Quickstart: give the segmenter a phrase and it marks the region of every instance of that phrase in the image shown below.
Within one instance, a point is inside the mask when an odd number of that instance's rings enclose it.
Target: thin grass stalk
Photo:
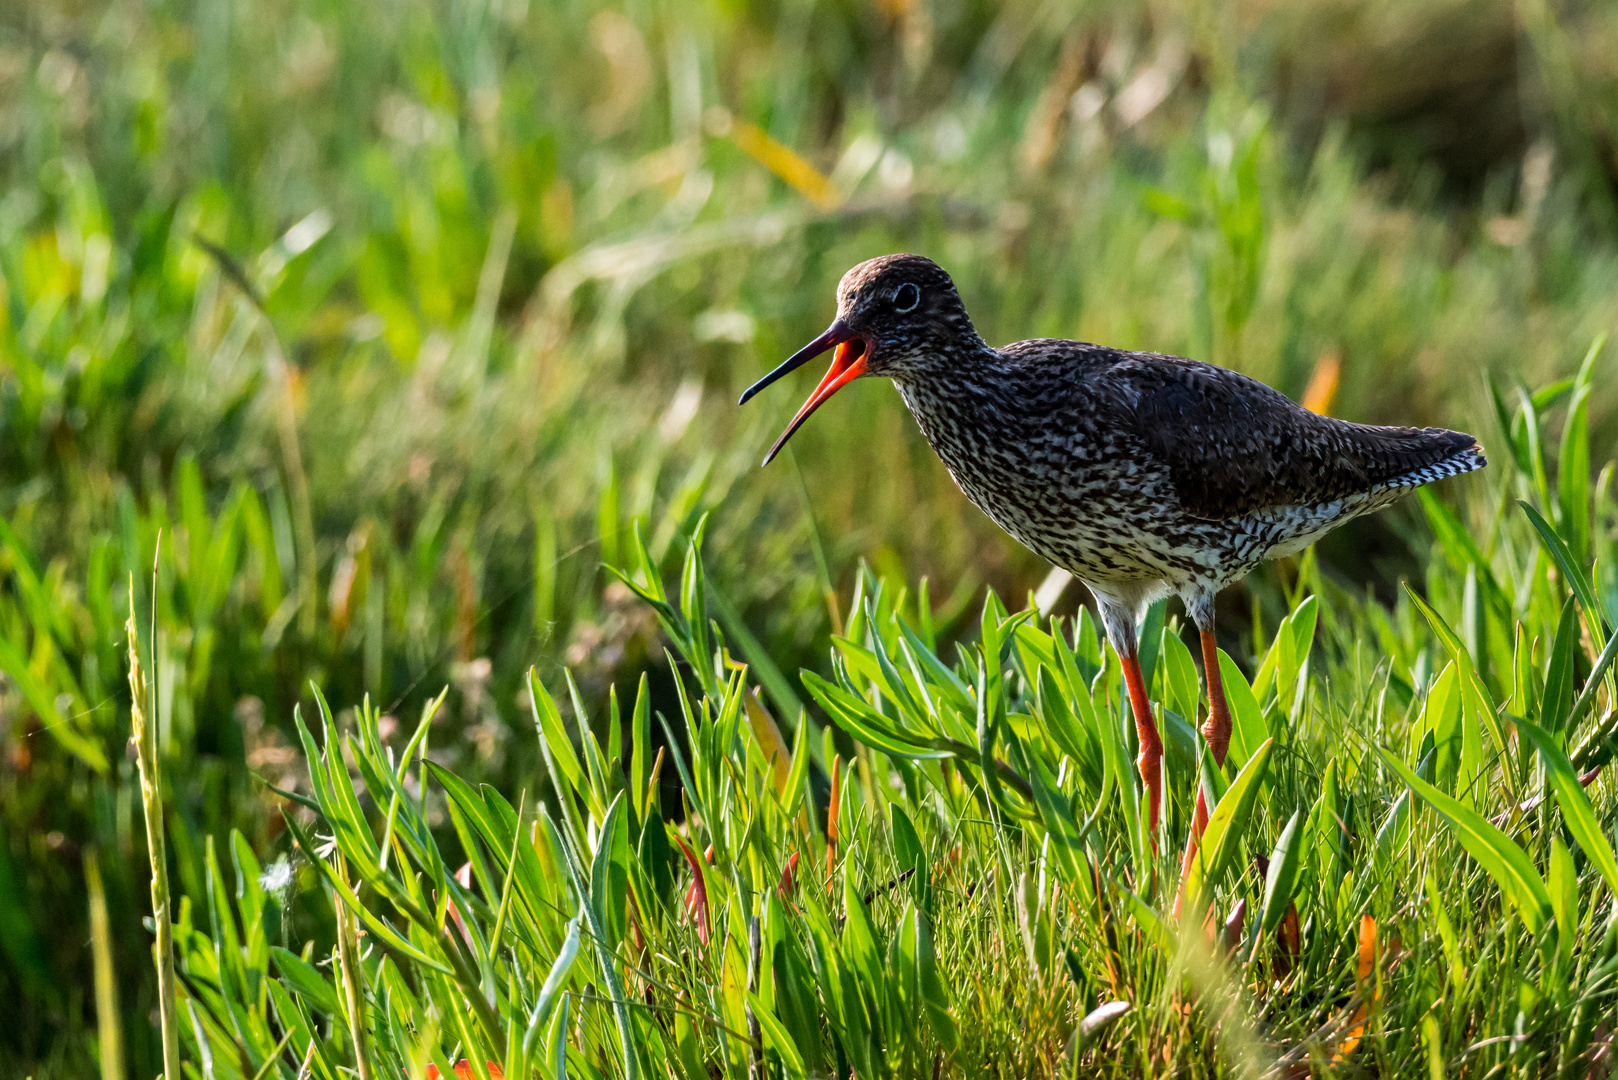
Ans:
[[[134,605],[135,589],[130,575],[130,613],[126,624],[130,665],[129,680],[131,691],[131,740],[135,742],[151,874],[152,911],[155,930],[154,961],[157,974],[160,1024],[163,1052],[164,1080],[181,1080],[170,896],[167,868],[156,725],[148,715],[148,687],[141,661]]]
[[[333,904],[337,919],[339,959],[342,970],[343,990],[359,1080],[373,1080],[368,1044],[365,1035],[365,1002],[354,913],[348,907],[341,897],[333,896]],[[337,871],[345,886],[349,885],[346,862],[341,855],[336,855]]]
[[[95,847],[88,847],[84,856],[84,872],[89,905],[98,1037],[98,1052],[101,1080],[124,1080],[125,1076],[120,1012],[104,885]]]

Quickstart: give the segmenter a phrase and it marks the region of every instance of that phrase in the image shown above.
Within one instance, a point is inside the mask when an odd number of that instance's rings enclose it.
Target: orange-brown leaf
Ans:
[[[795,889],[795,872],[800,856],[798,852],[793,852],[790,857],[781,875],[776,888],[777,893],[783,902],[787,900]]]
[[[699,941],[705,946],[709,939],[709,909],[705,883],[701,869],[696,858],[681,838],[676,836],[676,843],[687,860],[693,875],[693,881],[687,892],[685,900],[686,910],[694,917]]]
[[[453,1071],[458,1080],[474,1080],[476,1075],[469,1061],[463,1059],[453,1066]],[[491,1080],[504,1080],[504,1073],[500,1066],[494,1061],[486,1061],[486,1068]],[[426,1080],[440,1080],[441,1074],[436,1065],[429,1064],[426,1071]]]
[[[790,769],[791,752],[773,717],[765,707],[753,689],[747,688],[744,695],[744,709],[755,738],[771,764],[777,793],[784,796]]]
[[[1374,918],[1367,913],[1361,918],[1357,964],[1358,994],[1360,1001],[1331,1059],[1334,1065],[1342,1062],[1356,1049],[1368,1028],[1370,1016],[1380,1006],[1381,986],[1376,972],[1379,954],[1378,943],[1378,927]]]
[[[1355,1050],[1362,1039],[1368,1024],[1369,1008],[1363,1003],[1357,1007],[1349,1024],[1331,1059],[1334,1066],[1343,1062]]]
[[[1301,954],[1301,938],[1300,923],[1295,903],[1290,904],[1279,926],[1279,940],[1281,950],[1275,961],[1276,977],[1283,977],[1292,971]]]
[[[1362,984],[1371,977],[1375,969],[1378,929],[1374,918],[1368,914],[1362,916],[1359,934],[1357,981]]]
[[[1341,354],[1333,349],[1321,355],[1317,361],[1313,374],[1303,396],[1302,403],[1305,408],[1320,415],[1329,415],[1339,386],[1341,363]]]

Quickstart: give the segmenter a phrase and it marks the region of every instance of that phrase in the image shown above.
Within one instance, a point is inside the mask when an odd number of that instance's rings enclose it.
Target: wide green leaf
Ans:
[[[536,669],[530,668],[527,678],[530,702],[538,732],[560,773],[557,782],[565,779],[568,792],[588,791],[584,774],[553,698],[541,682]]]
[[[1160,651],[1168,694],[1177,706],[1182,716],[1194,719],[1201,699],[1201,691],[1195,662],[1189,649],[1177,634],[1166,628],[1162,634],[1162,645]]]
[[[758,994],[749,992],[745,997],[754,1017],[758,1022],[765,1046],[779,1054],[786,1076],[797,1078],[807,1077],[808,1073],[798,1048],[787,1029],[760,998]]]
[[[1601,333],[1591,344],[1574,379],[1573,399],[1568,408],[1558,460],[1558,499],[1562,531],[1576,560],[1582,565],[1589,555],[1591,534],[1590,450],[1588,413],[1593,389],[1591,378],[1593,367],[1604,346],[1606,335]]]
[[[864,702],[811,671],[805,670],[800,673],[804,687],[827,712],[836,724],[858,740],[894,756],[917,759],[940,759],[953,756],[952,750],[935,748],[922,741],[931,737],[925,735],[904,733],[893,728],[890,721]]]
[[[854,861],[844,863],[843,890],[845,913],[841,950],[846,966],[858,975],[861,985],[874,995],[880,997],[887,980],[882,963],[883,950],[868,910],[857,886]]]
[[[625,821],[626,807],[621,791],[614,799],[597,833],[596,846],[590,872],[590,902],[595,918],[606,933],[605,946],[609,952],[615,950],[624,933],[624,915],[628,884],[628,826]]]
[[[1266,738],[1255,750],[1210,815],[1196,855],[1192,860],[1181,892],[1188,898],[1193,919],[1198,918],[1238,849],[1257,801],[1261,783],[1267,771],[1275,740]]]
[[[1561,732],[1573,700],[1574,657],[1577,647],[1577,635],[1575,602],[1570,596],[1563,606],[1547,669],[1539,714],[1539,723],[1550,732]]]
[[[318,970],[287,949],[277,946],[270,946],[270,953],[281,976],[296,992],[310,1004],[331,1016],[340,1016],[341,1012],[336,989]]]
[[[1242,672],[1228,654],[1221,649],[1218,654],[1220,674],[1233,722],[1226,767],[1240,770],[1257,751],[1258,747],[1270,737],[1261,706]]]
[[[1295,811],[1284,827],[1271,854],[1265,882],[1261,926],[1266,935],[1273,933],[1291,903],[1302,863],[1303,844],[1298,835],[1303,818],[1303,810]]]
[[[557,1003],[580,950],[581,942],[579,917],[569,920],[567,932],[561,947],[551,965],[534,1006],[530,1013],[522,1044],[524,1057],[531,1057]]]
[[[1548,882],[1548,891],[1557,931],[1556,953],[1558,965],[1565,970],[1571,961],[1579,922],[1579,907],[1577,873],[1574,867],[1572,855],[1559,835],[1550,836],[1550,851]]]
[[[1406,583],[1406,592],[1455,661],[1461,691],[1463,708],[1470,723],[1461,727],[1462,745],[1458,789],[1468,798],[1476,797],[1475,786],[1482,769],[1483,753],[1476,727],[1480,725],[1488,732],[1497,752],[1503,755],[1507,752],[1507,743],[1492,701],[1477,671],[1475,659],[1447,622]],[[1508,768],[1502,774],[1511,797],[1516,797],[1516,778]]]

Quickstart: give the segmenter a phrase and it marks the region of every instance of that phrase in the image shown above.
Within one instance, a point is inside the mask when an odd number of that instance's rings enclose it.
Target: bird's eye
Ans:
[[[904,283],[898,287],[893,295],[893,304],[896,311],[900,313],[907,313],[914,310],[919,304],[921,297],[920,287],[913,283]]]

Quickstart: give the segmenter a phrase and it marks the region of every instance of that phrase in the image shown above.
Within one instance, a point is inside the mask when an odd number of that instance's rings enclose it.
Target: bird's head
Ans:
[[[950,276],[932,260],[914,254],[896,254],[869,260],[848,271],[838,285],[838,315],[829,328],[748,389],[740,398],[743,404],[767,386],[821,353],[834,349],[832,367],[763,460],[767,465],[791,436],[823,402],[854,379],[866,375],[903,379],[924,375],[929,366],[948,361],[957,345],[977,338]]]

